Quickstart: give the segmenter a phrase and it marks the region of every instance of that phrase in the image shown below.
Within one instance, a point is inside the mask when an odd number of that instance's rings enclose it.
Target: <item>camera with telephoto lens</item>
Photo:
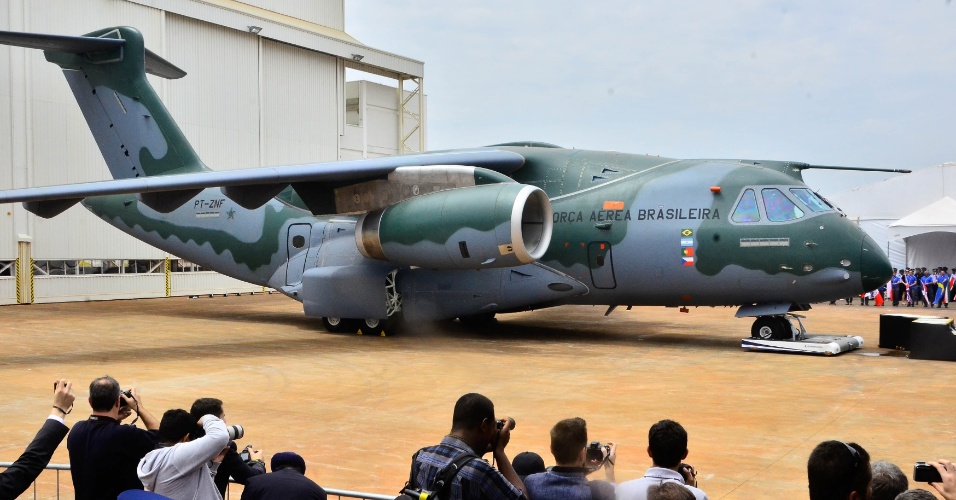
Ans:
[[[586,447],[586,468],[587,468],[593,471],[602,467],[610,455],[610,445],[606,444],[602,444],[598,441],[593,441]]]
[[[914,467],[913,480],[917,482],[943,482],[939,471],[931,464],[924,462],[916,462]]]
[[[227,426],[227,432],[229,436],[230,440],[234,440],[243,438],[244,434],[243,426],[238,425]]]
[[[244,428],[240,425],[232,425],[226,427],[229,438],[232,441],[243,438],[244,436]],[[206,435],[204,428],[198,424],[190,434],[190,439],[194,440],[202,437]]]

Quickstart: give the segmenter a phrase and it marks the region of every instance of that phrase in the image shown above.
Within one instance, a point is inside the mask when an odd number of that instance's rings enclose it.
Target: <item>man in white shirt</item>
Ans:
[[[707,495],[697,487],[695,468],[681,462],[688,456],[687,443],[687,434],[684,428],[678,423],[671,420],[663,420],[654,424],[649,431],[647,451],[654,465],[646,471],[644,477],[619,484],[616,490],[616,500],[646,500],[648,487],[669,482],[679,483],[692,492],[697,500],[707,500]]]

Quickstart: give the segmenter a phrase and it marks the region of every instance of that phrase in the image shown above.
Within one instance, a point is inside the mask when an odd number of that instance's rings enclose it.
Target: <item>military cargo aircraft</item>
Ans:
[[[146,79],[146,73],[177,79],[186,73],[145,48],[141,33],[130,27],[107,28],[80,37],[1,32],[0,43],[43,49],[47,60],[61,67],[115,180],[0,191],[0,203],[21,202],[34,214],[50,218],[79,203],[111,225],[169,253],[241,280],[274,288],[303,303],[306,316],[321,318],[327,330],[384,334],[398,324],[456,318],[466,321],[488,320],[496,314],[570,304],[618,306],[739,306],[738,316],[756,316],[751,335],[766,339],[788,338],[791,328],[787,312],[809,309],[808,304],[872,291],[886,282],[892,270],[885,254],[859,227],[802,181],[803,169],[832,168],[795,162],[709,159],[687,160],[562,148],[548,144],[528,142],[362,160],[213,172],[203,163]]]

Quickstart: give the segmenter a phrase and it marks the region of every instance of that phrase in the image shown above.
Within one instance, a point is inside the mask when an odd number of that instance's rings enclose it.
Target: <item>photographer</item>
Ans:
[[[93,380],[90,385],[88,401],[93,411],[88,419],[77,422],[67,438],[72,479],[77,500],[95,500],[117,497],[121,492],[131,489],[142,489],[142,485],[136,474],[136,467],[142,457],[155,448],[156,442],[155,430],[159,428],[159,423],[144,407],[142,399],[134,387],[124,393],[115,379],[107,375]],[[121,425],[120,422],[135,412],[148,430],[139,429],[133,425]]]
[[[216,487],[224,498],[230,477],[238,484],[246,485],[249,478],[266,473],[266,469],[262,451],[249,449],[249,460],[243,460],[239,453],[235,441],[229,440],[229,449],[219,465],[215,480]],[[225,423],[226,417],[222,401],[216,398],[200,398],[193,403],[190,409],[190,413],[196,422],[204,415],[216,415]],[[200,435],[202,430],[198,429]],[[193,437],[198,438],[199,434]],[[243,437],[239,435],[237,439]]]
[[[455,405],[451,432],[436,446],[423,448],[415,454],[410,473],[410,479],[407,488],[411,489],[420,488],[427,489],[432,487],[439,472],[457,459],[467,454],[479,458],[491,451],[500,471],[492,467],[488,462],[478,459],[472,460],[463,465],[452,481],[449,500],[457,500],[478,498],[515,499],[525,498],[525,487],[513,468],[505,450],[516,422],[511,419],[496,421],[493,402],[483,395],[472,393],[461,396]]]
[[[191,414],[181,409],[165,411],[157,436],[160,447],[150,452],[140,461],[137,471],[139,479],[147,490],[178,500],[209,499],[223,499],[212,480],[228,446],[229,436],[224,422],[215,415],[204,415],[199,421],[203,428],[204,436],[190,441],[190,435],[195,429],[196,423]]]
[[[693,467],[682,462],[688,455],[687,443],[688,439],[686,431],[680,424],[671,420],[662,420],[651,426],[648,436],[649,444],[647,450],[654,466],[647,470],[644,477],[622,483],[617,488],[617,500],[643,500],[647,499],[648,488],[653,485],[657,485],[663,482],[674,482],[682,485],[692,492],[697,500],[707,500],[707,495],[697,487],[696,477],[697,473]]]
[[[596,446],[593,453],[589,453],[586,423],[582,418],[573,418],[560,421],[550,430],[551,443],[550,448],[557,464],[544,473],[528,475],[525,479],[525,484],[529,497],[534,500],[589,500],[593,499],[612,500],[616,497],[613,484],[601,481],[588,481],[585,475],[604,466],[609,473],[609,477],[613,478],[613,469],[616,452],[613,443],[606,446]]]
[[[64,421],[65,416],[72,410],[74,396],[71,382],[67,380],[57,380],[54,385],[53,409],[36,436],[23,453],[13,464],[0,474],[0,498],[15,498],[24,492],[43,470],[49,462],[54,452],[69,430]]]

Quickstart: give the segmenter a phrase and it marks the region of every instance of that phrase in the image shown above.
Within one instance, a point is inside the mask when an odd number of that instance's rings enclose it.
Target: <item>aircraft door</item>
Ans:
[[[592,242],[588,244],[588,258],[592,281],[595,288],[604,289],[612,289],[616,287],[616,282],[613,267],[611,246],[609,242]]]
[[[286,284],[291,285],[296,284],[301,282],[305,268],[311,236],[312,225],[303,223],[301,224],[293,224],[289,226],[287,238],[287,250],[288,254],[287,275]]]

